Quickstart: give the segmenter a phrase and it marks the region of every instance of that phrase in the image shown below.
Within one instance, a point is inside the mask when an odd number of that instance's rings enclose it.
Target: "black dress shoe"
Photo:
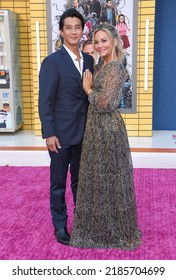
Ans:
[[[58,242],[63,244],[65,245],[69,245],[70,239],[70,237],[67,231],[67,228],[65,227],[61,227],[63,228],[55,229],[55,235]]]

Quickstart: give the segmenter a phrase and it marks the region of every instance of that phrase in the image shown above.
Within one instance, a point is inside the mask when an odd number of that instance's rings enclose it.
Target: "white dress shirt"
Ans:
[[[66,50],[70,56],[79,72],[81,76],[82,79],[83,69],[83,62],[84,62],[82,53],[79,49],[80,57],[80,63],[78,62],[77,57],[73,52],[64,45],[63,46]]]

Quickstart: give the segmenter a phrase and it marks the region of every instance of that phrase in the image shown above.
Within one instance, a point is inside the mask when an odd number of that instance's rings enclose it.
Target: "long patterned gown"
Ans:
[[[125,71],[122,65],[116,61],[112,61],[104,66],[100,72],[102,65],[98,64],[95,69],[93,83],[93,91],[89,96],[89,107],[86,127],[84,135],[77,193],[77,199],[74,224],[69,245],[82,248],[116,248],[128,250],[137,248],[141,243],[141,233],[138,227],[136,205],[133,176],[133,169],[128,139],[124,122],[117,108],[119,104],[122,87],[125,76]]]

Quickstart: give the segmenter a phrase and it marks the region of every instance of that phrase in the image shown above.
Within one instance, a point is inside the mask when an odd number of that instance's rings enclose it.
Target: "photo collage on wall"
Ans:
[[[47,6],[47,25],[48,35],[50,38],[47,42],[51,45],[47,47],[53,52],[61,48],[62,44],[62,39],[59,33],[59,24],[60,18],[63,13],[66,9],[73,8],[77,9],[82,15],[85,21],[85,25],[82,37],[80,43],[80,49],[84,42],[93,38],[93,33],[97,26],[103,22],[107,22],[111,24],[116,27],[120,35],[123,48],[124,52],[124,58],[123,63],[126,70],[126,79],[123,86],[122,95],[119,106],[120,111],[126,113],[131,113],[136,112],[136,59],[137,57],[136,52],[137,38],[133,35],[137,34],[137,11],[136,2],[138,1],[116,0],[107,1],[105,0],[64,0],[50,0]],[[136,15],[134,18],[134,13]]]

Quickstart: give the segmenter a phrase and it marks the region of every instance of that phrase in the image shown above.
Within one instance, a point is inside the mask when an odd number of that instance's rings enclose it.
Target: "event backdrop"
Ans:
[[[136,89],[137,61],[137,22],[138,0],[112,0],[111,2],[116,21],[112,23],[120,32],[119,24],[120,18],[124,17],[126,29],[126,37],[125,42],[123,36],[121,36],[124,48],[125,58],[124,64],[126,68],[127,72],[126,78],[122,92],[122,96],[119,108],[122,113],[136,113]],[[59,49],[62,45],[62,39],[59,33],[59,23],[60,17],[65,10],[69,8],[73,7],[73,1],[67,0],[46,0],[47,8],[47,28],[48,50],[49,54]],[[91,0],[93,1],[79,0],[80,4],[82,8],[83,14],[85,21],[85,26],[82,39],[81,38],[80,47],[82,42],[93,37],[93,32],[96,28],[99,23],[107,21],[106,14],[106,0]],[[99,2],[99,5],[90,5],[90,2]]]

